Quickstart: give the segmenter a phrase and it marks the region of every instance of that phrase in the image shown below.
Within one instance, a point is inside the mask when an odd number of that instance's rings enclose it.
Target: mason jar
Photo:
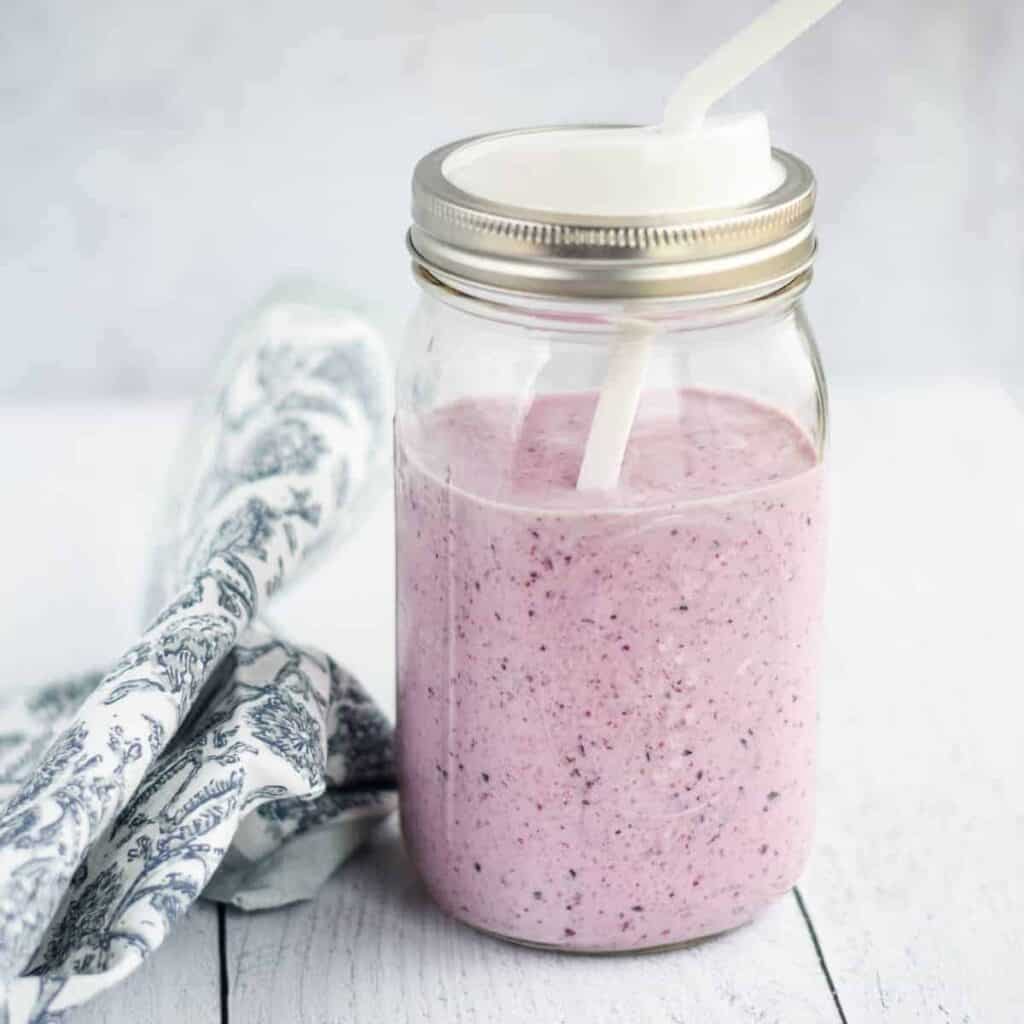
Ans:
[[[398,753],[403,833],[411,858],[436,902],[448,913],[482,930],[525,943],[582,951],[636,950],[680,943],[740,925],[793,886],[809,852],[814,818],[816,701],[821,643],[826,519],[823,467],[828,405],[821,363],[800,299],[812,276],[814,180],[808,166],[787,152],[772,152],[781,183],[761,200],[731,209],[609,218],[511,206],[462,191],[445,175],[446,161],[474,139],[429,153],[416,167],[410,249],[421,294],[399,369],[396,439]],[[581,464],[613,352],[638,331],[646,340],[642,385],[616,481],[600,490],[578,486]]]

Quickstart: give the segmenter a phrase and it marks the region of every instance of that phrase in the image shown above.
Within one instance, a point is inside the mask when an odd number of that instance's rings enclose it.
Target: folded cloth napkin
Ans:
[[[209,397],[200,403],[172,475],[172,496],[155,540],[150,579],[151,622],[110,672],[88,674],[19,696],[0,711],[0,1022],[48,1022],[134,971],[200,894],[245,908],[268,907],[307,897],[396,805],[390,726],[354,679],[327,655],[268,632],[258,621],[268,597],[363,516],[388,454],[389,373],[381,344],[367,324],[324,288],[308,283],[277,290],[235,329]]]

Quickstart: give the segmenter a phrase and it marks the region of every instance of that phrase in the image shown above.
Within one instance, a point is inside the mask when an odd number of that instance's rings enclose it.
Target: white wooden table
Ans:
[[[841,396],[834,401],[832,550],[828,661],[821,712],[820,811],[815,851],[797,892],[785,898],[748,927],[688,949],[655,955],[594,958],[533,952],[486,938],[447,920],[430,904],[409,866],[393,826],[337,875],[316,901],[281,911],[247,915],[200,905],[134,978],[71,1016],[72,1022],[383,1024],[507,1024],[899,1022],[1002,1024],[1024,1020],[1024,798],[1024,657],[1024,418],[997,385],[948,382],[884,395]],[[0,688],[108,662],[132,639],[148,523],[185,407],[151,404],[2,408],[4,570],[0,598]],[[389,709],[393,707],[391,512],[385,500],[358,541],[280,602],[276,615],[297,637],[322,645],[353,669]]]

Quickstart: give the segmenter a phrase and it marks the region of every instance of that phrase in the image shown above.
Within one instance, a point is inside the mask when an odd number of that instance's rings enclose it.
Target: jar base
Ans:
[[[525,948],[563,954],[587,956],[625,956],[639,954],[643,955],[673,952],[697,946],[740,929],[751,923],[756,915],[751,916],[730,927],[685,939],[656,944],[625,948],[611,948],[574,946],[536,941],[508,935],[487,928],[454,915],[449,915],[458,923],[488,937]]]

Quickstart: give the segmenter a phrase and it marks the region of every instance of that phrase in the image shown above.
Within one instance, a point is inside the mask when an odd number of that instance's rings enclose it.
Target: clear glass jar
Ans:
[[[396,424],[398,747],[403,831],[411,856],[433,897],[449,913],[481,929],[525,943],[588,951],[614,951],[671,945],[740,925],[794,884],[809,850],[813,822],[816,694],[824,586],[826,393],[818,354],[799,300],[810,271],[727,295],[596,297],[517,293],[422,266],[422,295],[400,367]],[[616,488],[578,491],[576,482],[611,343],[639,321],[653,335],[643,389]]]

